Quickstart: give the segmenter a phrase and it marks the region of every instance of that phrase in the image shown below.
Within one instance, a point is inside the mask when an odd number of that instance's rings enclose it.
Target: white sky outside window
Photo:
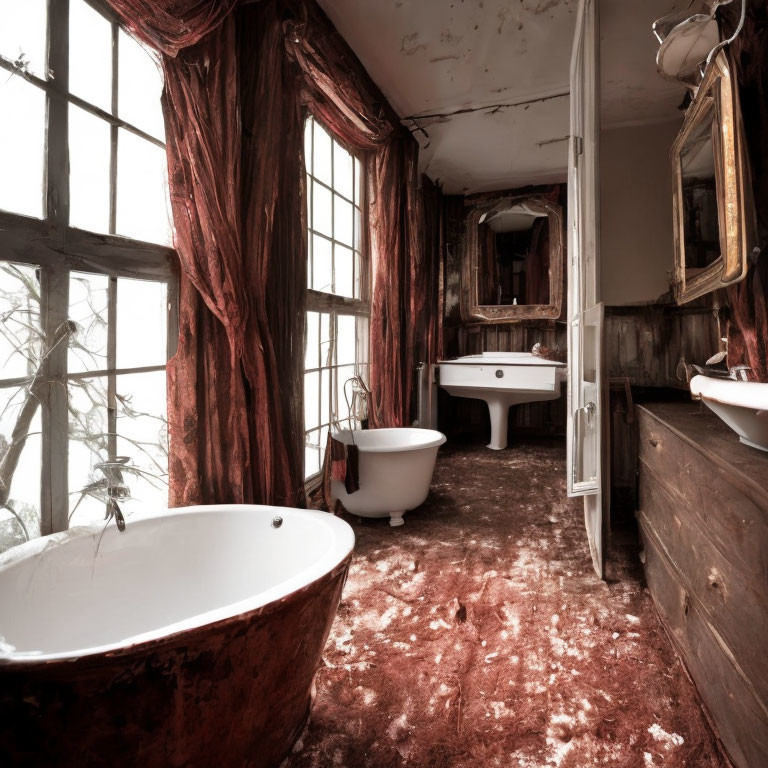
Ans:
[[[44,91],[19,77],[0,69],[0,209],[42,219],[44,210],[44,196],[43,192],[46,100]]]
[[[84,230],[108,234],[110,223],[110,127],[107,122],[70,103],[69,110],[70,201],[70,225]]]
[[[46,44],[47,0],[0,0],[0,55],[15,63],[23,53],[23,60],[27,65],[27,71],[40,77],[44,77],[46,68]]]
[[[142,46],[120,29],[118,47],[119,64],[118,69],[118,116],[162,141],[165,139],[162,111],[158,108],[163,88],[163,78],[158,59],[152,52]]]
[[[118,130],[117,202],[117,234],[145,241],[162,244],[170,244],[171,238],[167,186],[167,168],[165,150],[123,129]]]
[[[83,0],[70,0],[69,90],[89,103],[111,113],[112,91],[112,25],[107,19],[91,7]]]

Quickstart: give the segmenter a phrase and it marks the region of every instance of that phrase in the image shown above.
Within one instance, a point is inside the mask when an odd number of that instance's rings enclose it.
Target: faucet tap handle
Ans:
[[[112,459],[95,464],[94,468],[102,472],[107,484],[107,495],[111,498],[115,498],[126,499],[130,497],[130,491],[124,480],[122,471],[129,462],[130,457],[124,456],[117,456]]]
[[[742,364],[735,366],[729,368],[729,375],[731,379],[741,381],[748,381],[748,377],[747,374],[753,370],[750,366]]]

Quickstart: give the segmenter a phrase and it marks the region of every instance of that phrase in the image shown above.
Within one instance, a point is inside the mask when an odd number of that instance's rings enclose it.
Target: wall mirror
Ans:
[[[467,216],[463,263],[462,310],[465,321],[496,324],[531,319],[557,319],[561,315],[563,288],[563,214],[561,206],[540,195],[508,196],[473,205]]]
[[[752,195],[736,84],[732,74],[731,64],[725,52],[721,52],[711,63],[694,100],[687,112],[682,129],[673,147],[671,156],[675,182],[674,196],[675,263],[673,290],[678,303],[683,303],[743,279],[746,274],[755,231]]]

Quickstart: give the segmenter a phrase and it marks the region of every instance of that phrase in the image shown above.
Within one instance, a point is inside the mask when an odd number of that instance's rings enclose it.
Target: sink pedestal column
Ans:
[[[491,429],[491,439],[487,447],[493,450],[502,450],[507,447],[508,435],[508,415],[511,402],[510,398],[500,395],[496,397],[489,397],[485,399],[489,410]]]

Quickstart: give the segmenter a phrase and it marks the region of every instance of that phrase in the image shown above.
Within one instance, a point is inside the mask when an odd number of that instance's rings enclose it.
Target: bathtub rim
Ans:
[[[272,515],[289,513],[309,520],[318,514],[337,532],[330,547],[314,562],[278,584],[255,595],[119,641],[73,650],[46,653],[6,651],[0,643],[0,670],[58,662],[75,662],[88,657],[115,656],[127,653],[142,653],[144,649],[155,648],[162,644],[173,643],[181,636],[209,630],[257,615],[262,616],[326,578],[330,579],[349,566],[354,548],[355,534],[351,526],[342,518],[324,511],[265,505],[233,504],[219,504],[172,508],[147,514],[127,523],[135,527],[143,522],[218,511],[261,512]],[[53,542],[58,547],[73,539],[88,536],[100,536],[104,527],[101,523],[84,526],[77,526],[69,530],[34,539],[0,554],[0,574],[42,553]],[[113,535],[121,535],[116,529]]]
[[[338,439],[346,445],[352,445],[351,438],[352,432],[381,433],[402,433],[406,431],[410,433],[418,433],[425,436],[430,435],[424,442],[414,444],[394,445],[357,445],[359,453],[403,453],[423,450],[441,446],[447,441],[447,437],[439,431],[417,427],[395,427],[393,428],[377,428],[365,430],[351,430],[347,429],[332,433],[332,437]],[[349,437],[350,442],[343,438]]]

